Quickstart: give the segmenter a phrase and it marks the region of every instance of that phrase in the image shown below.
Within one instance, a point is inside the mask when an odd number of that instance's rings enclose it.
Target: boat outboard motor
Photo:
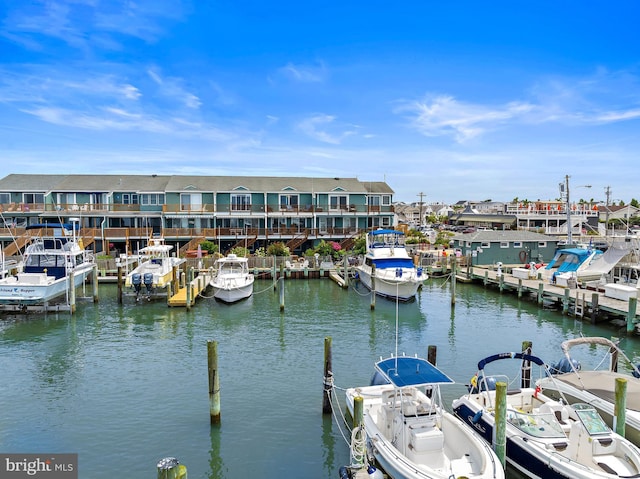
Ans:
[[[136,273],[132,275],[131,280],[132,285],[137,294],[139,294],[141,289],[142,279],[141,275],[140,273]]]
[[[145,273],[144,276],[144,284],[146,288],[148,293],[150,293],[153,287],[153,273]]]
[[[581,365],[579,361],[572,359],[570,363],[566,357],[563,357],[557,364],[551,365],[550,370],[551,374],[561,374],[571,372],[574,370],[578,371],[581,369]]]

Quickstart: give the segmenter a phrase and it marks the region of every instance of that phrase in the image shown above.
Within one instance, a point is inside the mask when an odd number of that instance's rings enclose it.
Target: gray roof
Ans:
[[[478,231],[471,233],[461,234],[457,234],[452,237],[453,240],[468,242],[482,242],[521,241],[525,242],[540,241],[551,242],[558,241],[558,238],[530,231],[522,230],[492,230],[490,231]]]
[[[12,174],[0,180],[0,191],[35,192],[150,192],[176,192],[189,191],[212,192],[242,190],[264,192],[296,191],[326,193],[338,192],[366,194],[368,192],[376,193],[393,194],[393,190],[385,182],[363,182],[355,178],[272,177],[246,176],[190,176],[168,175],[38,175]]]

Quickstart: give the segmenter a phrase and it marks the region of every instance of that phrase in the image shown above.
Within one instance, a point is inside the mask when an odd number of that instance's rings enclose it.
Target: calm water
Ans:
[[[117,305],[114,285],[100,285],[100,304],[80,303],[74,316],[64,313],[23,317],[3,316],[0,322],[0,367],[3,383],[0,393],[0,451],[8,453],[79,453],[79,478],[108,479],[114,477],[155,478],[157,460],[173,455],[187,466],[189,478],[337,478],[339,467],[349,462],[348,447],[334,419],[321,415],[324,337],[332,337],[335,384],[339,388],[368,384],[374,359],[395,352],[396,304],[378,298],[374,312],[370,308],[370,296],[363,290],[343,290],[328,279],[286,281],[285,310],[280,313],[279,298],[269,281],[256,281],[254,296],[247,301],[229,306],[204,298],[189,312],[181,308],[168,308],[163,302]],[[437,278],[427,282],[416,302],[398,305],[399,320],[398,351],[426,355],[428,345],[438,346],[438,365],[458,383],[445,391],[447,402],[463,393],[479,359],[493,353],[519,350],[523,340],[532,340],[534,353],[551,363],[560,359],[559,342],[579,334],[613,336],[618,332],[609,326],[593,326],[536,306],[533,302],[474,285],[458,285],[455,310],[450,307],[450,289]],[[212,427],[209,420],[206,341],[218,341],[221,393],[221,425]],[[623,349],[637,361],[638,338],[623,339]],[[343,392],[338,395],[344,409]]]

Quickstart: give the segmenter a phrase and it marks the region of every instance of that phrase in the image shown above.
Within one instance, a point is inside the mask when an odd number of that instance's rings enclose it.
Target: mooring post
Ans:
[[[615,383],[615,400],[614,409],[613,428],[615,432],[624,437],[625,435],[626,407],[627,378],[616,378]]]
[[[366,452],[365,448],[366,448],[364,439],[363,418],[363,397],[361,396],[354,397],[353,414],[353,429],[357,430],[355,440],[355,444],[363,444],[361,451],[354,450],[354,466],[362,470],[365,464]]]
[[[506,445],[506,401],[507,383],[500,381],[496,383],[496,398],[495,419],[496,427],[494,432],[495,436],[493,440],[494,450],[500,461],[503,468],[505,467]]]
[[[324,414],[328,414],[332,412],[331,398],[333,390],[332,356],[332,337],[325,337],[324,344],[324,364],[323,397],[322,409]]]
[[[119,265],[117,269],[117,290],[118,304],[122,304],[123,302],[123,277],[122,266]]]
[[[219,424],[221,412],[220,409],[220,389],[218,373],[218,365],[217,342],[210,340],[207,343],[208,370],[209,386],[210,420],[212,424]]]
[[[157,464],[157,479],[187,479],[187,469],[184,465],[179,463],[177,459],[173,457],[168,457],[160,460]]]
[[[631,297],[628,301],[628,310],[626,326],[626,331],[628,334],[634,332],[635,326],[635,322],[634,324],[636,314],[637,304],[637,297]]]
[[[191,269],[190,267],[187,272],[186,285],[185,283],[186,292],[185,290],[186,296],[186,307],[187,311],[189,311],[191,307],[191,285],[190,281]]]
[[[522,296],[522,288],[523,282],[521,278],[519,278],[518,281],[518,287],[517,292],[518,298],[521,298]]]
[[[570,294],[570,290],[571,289],[567,288],[564,290],[564,294],[562,302],[562,310],[563,314],[568,314],[570,302],[571,302]]]
[[[543,304],[544,292],[544,282],[541,281],[538,286],[538,291],[537,300],[538,304],[542,305]]]
[[[280,276],[279,281],[279,293],[280,307],[280,311],[283,311],[285,308],[285,293],[284,288],[285,290],[284,280],[284,276]]]
[[[98,286],[98,268],[97,264],[93,267],[92,284],[93,292],[92,290],[93,298],[93,302],[96,303],[99,301]]]
[[[437,365],[436,361],[437,357],[437,346],[435,345],[429,345],[428,348],[427,359],[429,363],[435,366]]]
[[[167,283],[167,305],[170,306],[171,304],[171,299],[173,295],[172,289],[174,289],[172,287],[174,283],[170,281],[170,282]]]
[[[456,302],[456,271],[457,261],[455,255],[450,255],[451,273],[451,306],[454,307]]]
[[[483,285],[486,286],[487,286],[489,281],[488,278],[488,270],[485,270],[484,278],[483,281]]]
[[[69,305],[71,313],[75,313],[76,309],[76,301],[75,280],[75,276],[73,271],[70,271],[68,276],[69,286]]]
[[[375,264],[372,264],[371,277],[371,292],[370,309],[373,310],[375,309],[376,296],[375,289],[375,283],[376,269]]]
[[[531,362],[527,360],[522,362],[521,377],[521,388],[529,388],[531,383]],[[522,341],[522,352],[528,355],[531,355],[532,349],[532,341]]]
[[[592,302],[591,311],[591,322],[592,324],[596,324],[597,317],[599,308],[599,295],[597,292],[593,292],[595,293],[592,293],[592,299],[591,304]]]

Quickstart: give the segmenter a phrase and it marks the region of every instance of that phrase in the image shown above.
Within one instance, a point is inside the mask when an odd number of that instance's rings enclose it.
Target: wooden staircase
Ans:
[[[18,237],[11,243],[4,248],[4,253],[6,257],[17,255],[32,241],[33,237],[30,233],[27,232]]]
[[[254,236],[247,236],[245,240],[245,238],[237,240],[236,243],[229,249],[231,250],[237,247],[243,247],[248,249],[258,240],[258,236],[256,235]]]
[[[179,251],[178,256],[182,257],[187,254],[185,253],[189,250],[193,250],[197,249],[198,245],[206,240],[207,239],[203,236],[199,236],[192,239],[187,243],[181,247],[180,247]]]
[[[295,236],[290,240],[286,243],[286,245],[289,249],[292,252],[301,245],[308,239],[308,235],[309,234],[305,233],[304,234],[297,236]]]
[[[352,249],[359,235],[355,235],[348,238],[344,239],[340,242],[341,249],[346,251]]]

